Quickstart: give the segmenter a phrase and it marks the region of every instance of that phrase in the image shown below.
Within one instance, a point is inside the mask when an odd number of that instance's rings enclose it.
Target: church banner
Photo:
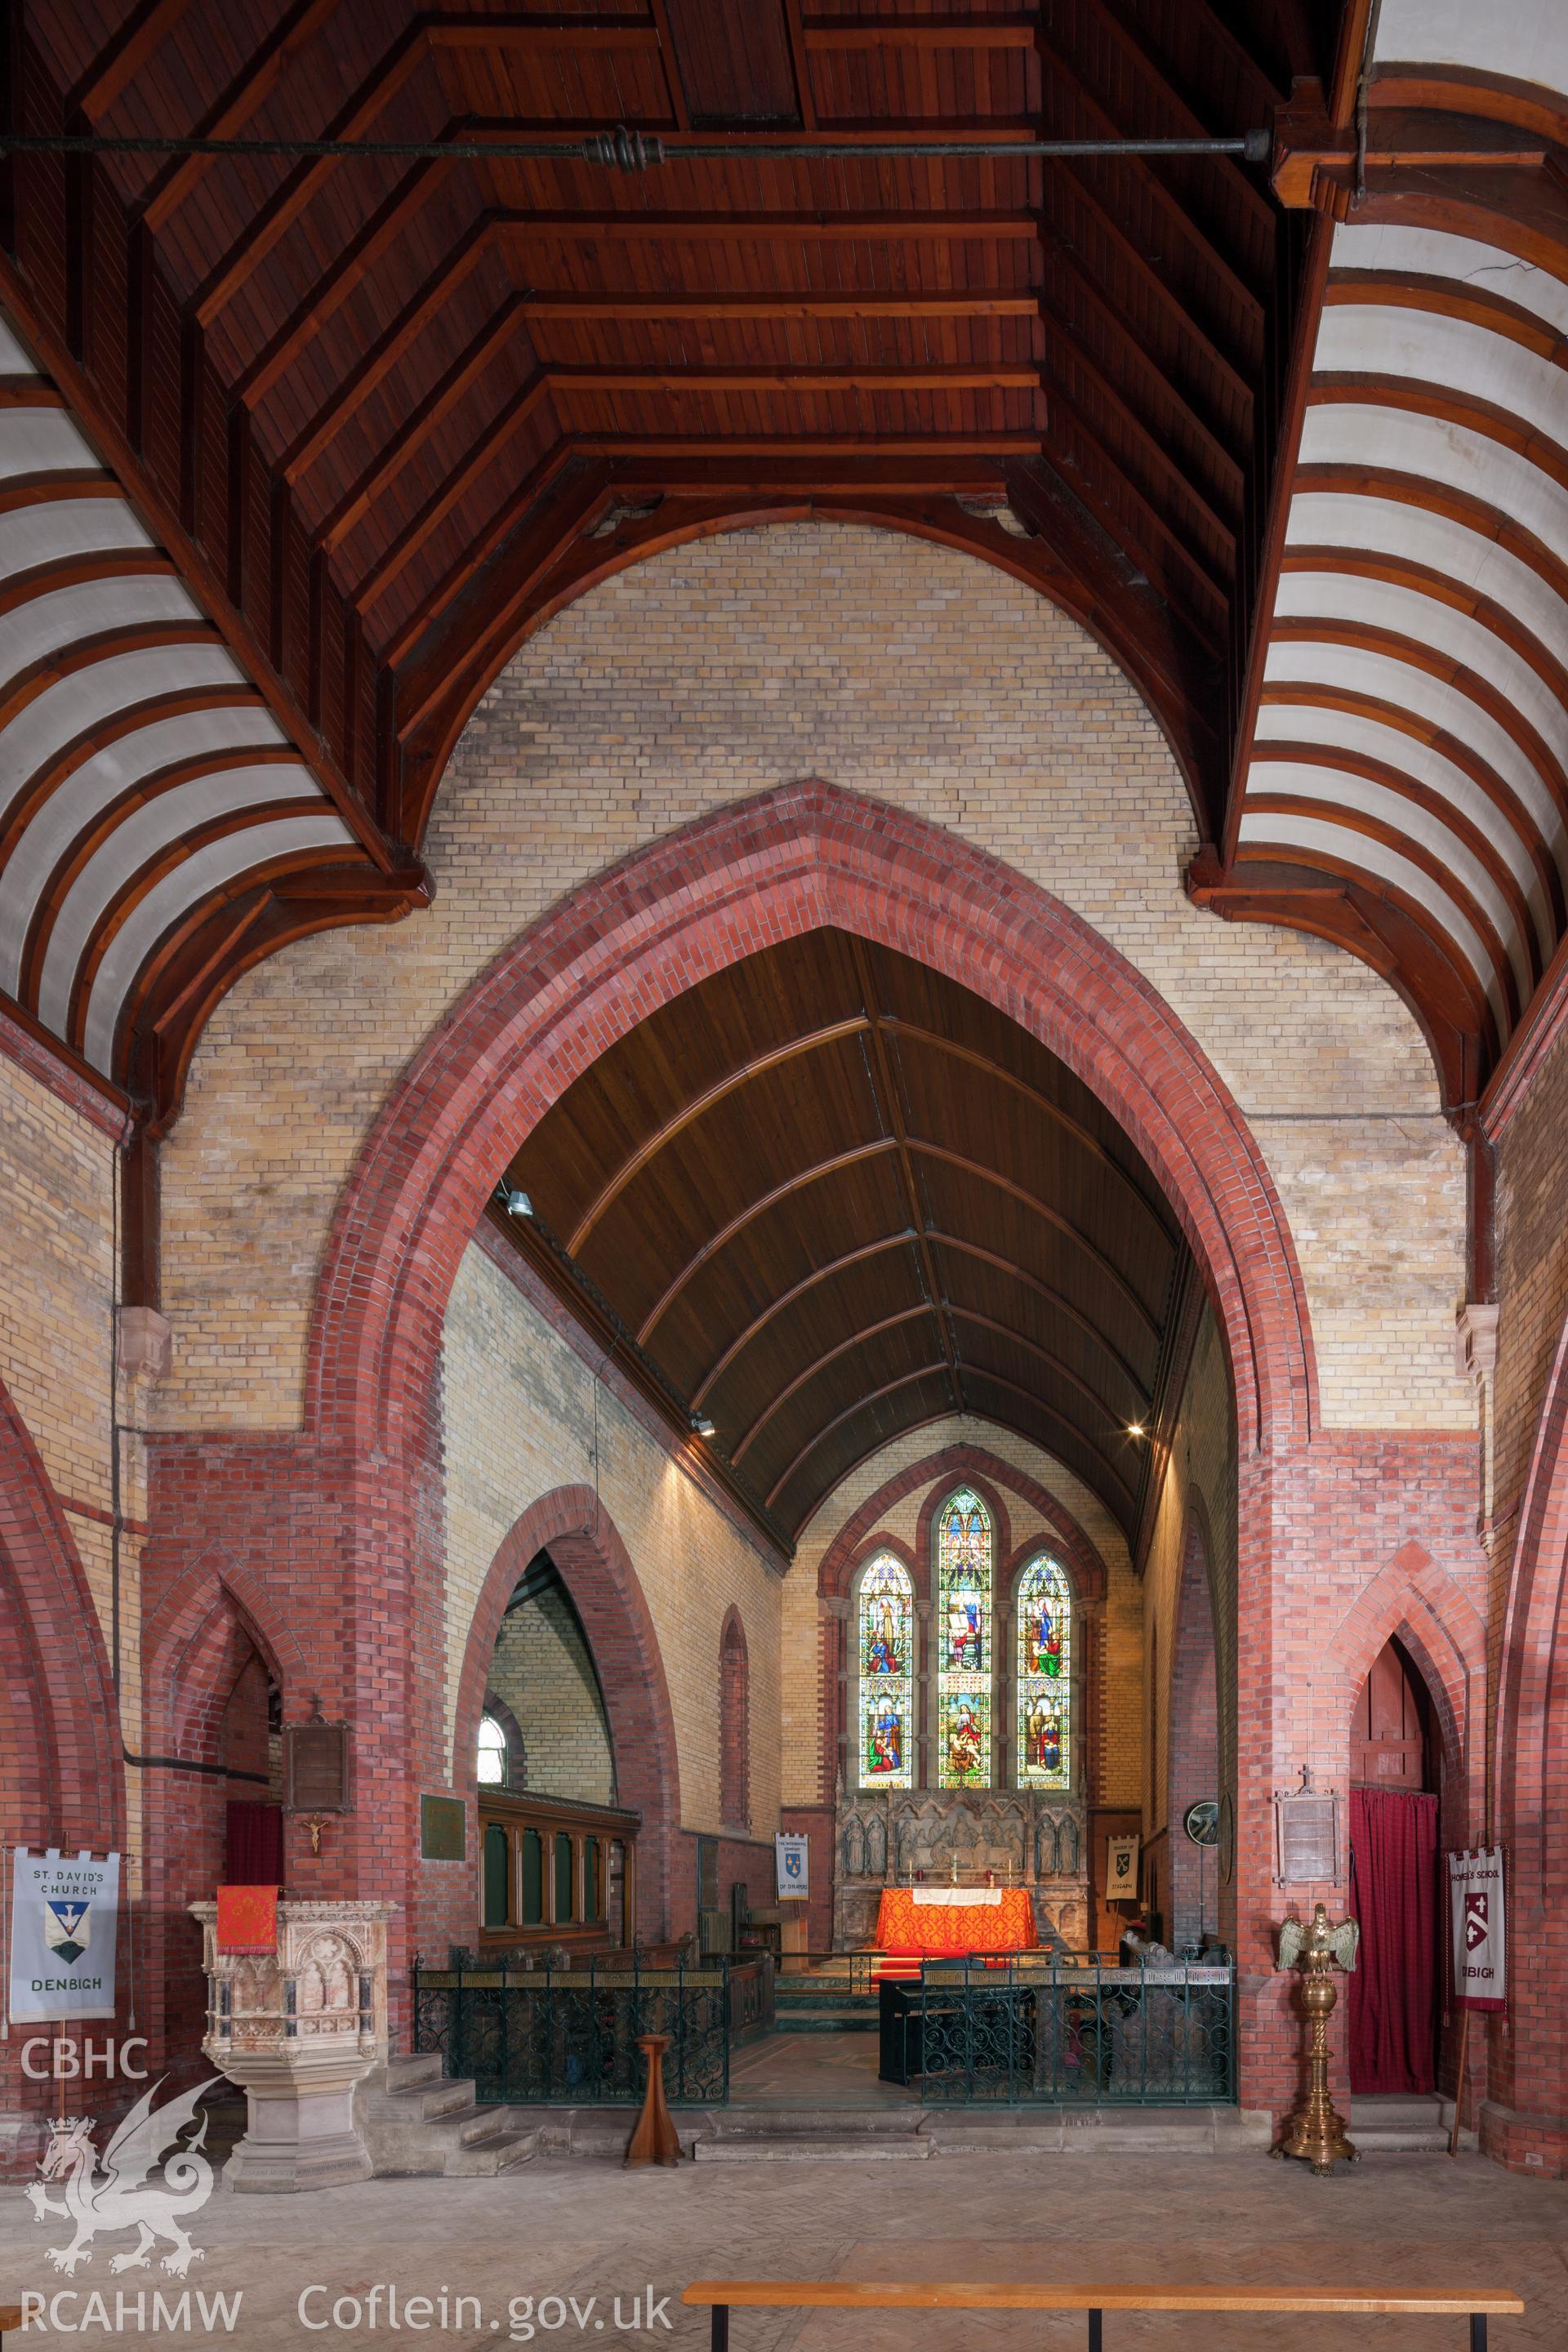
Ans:
[[[774,1839],[777,1896],[781,1900],[805,1900],[809,1895],[809,1859],[808,1838],[803,1833],[776,1833]]]
[[[1109,1901],[1134,1901],[1138,1900],[1140,1838],[1136,1835],[1108,1837],[1105,1895]]]
[[[14,1853],[9,2016],[17,2021],[111,2018],[115,2015],[115,1974],[120,1856],[116,1852],[96,1861],[86,1852],[68,1860],[54,1848],[38,1856],[19,1846]]]
[[[1455,1998],[1458,2006],[1479,2011],[1500,2011],[1507,2008],[1503,1860],[1501,1846],[1448,1855]]]

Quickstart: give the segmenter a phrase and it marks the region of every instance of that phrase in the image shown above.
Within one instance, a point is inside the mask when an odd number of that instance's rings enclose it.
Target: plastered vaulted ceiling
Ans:
[[[281,142],[282,153],[6,150],[0,191],[0,992],[11,1010],[129,1094],[152,1134],[172,1118],[201,1024],[238,972],[322,925],[413,917],[428,895],[419,845],[446,757],[479,693],[531,627],[638,554],[732,522],[823,511],[928,536],[1009,569],[1093,629],[1147,696],[1186,778],[1201,845],[1188,887],[1217,915],[1289,924],[1339,941],[1389,977],[1425,1024],[1451,1113],[1466,1125],[1561,951],[1568,804],[1568,181],[1563,173],[1568,26],[1559,0],[1330,0],[927,1],[640,0],[624,8],[426,7],[368,0],[24,0],[15,17],[8,131],[23,138]],[[1236,137],[1268,133],[1268,157],[1025,154],[1038,140]],[[494,152],[519,138],[554,147],[525,160]],[[873,155],[891,137],[944,152]],[[321,139],[382,152],[305,153]]]

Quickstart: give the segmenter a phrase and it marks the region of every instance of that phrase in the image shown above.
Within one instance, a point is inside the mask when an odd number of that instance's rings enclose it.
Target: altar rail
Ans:
[[[711,2309],[711,2352],[729,2352],[731,2310],[736,2308],[867,2310],[965,2309],[1085,2312],[1088,2352],[1102,2352],[1104,2313],[1111,2312],[1458,2316],[1468,2319],[1470,2352],[1487,2352],[1489,2316],[1523,2315],[1525,2304],[1511,2289],[1396,2289],[1216,2287],[1198,2284],[1022,2284],[698,2281],[683,2291],[683,2305]]]
[[[954,2103],[1068,2105],[1206,2105],[1234,2103],[1236,2094],[1235,1968],[1193,1964],[1126,1968],[1001,1957],[922,1963],[917,2003],[914,1986],[889,1986],[885,2004],[918,2013],[919,2037],[909,2056],[925,2105]]]
[[[615,1954],[558,1968],[510,1965],[506,1955],[472,1957],[455,1950],[447,1969],[433,1969],[416,1958],[411,1971],[413,2052],[440,2054],[447,2078],[473,2078],[479,2101],[542,2105],[640,2106],[644,2095],[647,2063],[636,2045],[643,2034],[669,2036],[664,2068],[667,2097],[672,2105],[711,2106],[728,2102],[731,2044],[768,2030],[773,2021],[773,1961],[766,1953],[738,1963],[723,1958],[668,1967],[648,1966],[638,1953]]]

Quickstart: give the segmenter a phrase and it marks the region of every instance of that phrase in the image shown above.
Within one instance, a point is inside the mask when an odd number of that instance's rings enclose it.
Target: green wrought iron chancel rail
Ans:
[[[710,2106],[728,2101],[730,2045],[772,2023],[773,1963],[767,1955],[737,1965],[720,1958],[695,1966],[651,1967],[634,1955],[586,1960],[561,1968],[519,1965],[455,1948],[445,1969],[413,1964],[413,2052],[440,2054],[447,2079],[473,2078],[479,2100],[541,2105],[641,2105],[647,2063],[637,2045],[640,2036],[656,2033],[670,2037],[664,2067],[667,2095],[671,2105]]]
[[[884,2066],[889,2035],[925,2105],[956,2103],[1060,2105],[1166,2105],[1229,2104],[1235,2100],[1235,1969],[1229,1965],[1129,1968],[972,1960],[923,1963],[919,1984],[888,1985],[883,1995]]]

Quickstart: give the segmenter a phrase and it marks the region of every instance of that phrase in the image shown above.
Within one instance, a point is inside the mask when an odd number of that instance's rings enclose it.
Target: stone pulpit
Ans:
[[[289,2192],[364,2180],[372,2176],[372,2161],[353,2122],[353,2095],[357,2083],[387,2056],[386,1931],[397,1906],[384,1901],[281,1901],[274,1952],[218,1952],[216,1902],[190,1906],[204,1929],[204,1963],[208,1983],[208,2020],[202,2050],[212,2063],[247,2093],[248,2127],[225,2170],[224,2188],[237,2191]]]

